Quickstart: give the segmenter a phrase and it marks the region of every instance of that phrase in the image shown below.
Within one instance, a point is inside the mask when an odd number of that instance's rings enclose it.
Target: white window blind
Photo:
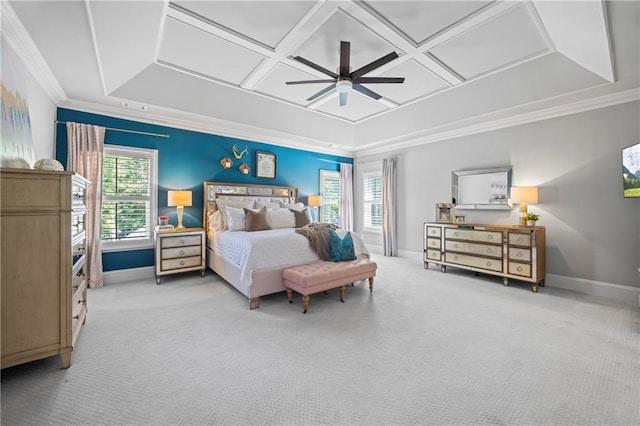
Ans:
[[[368,173],[364,175],[364,226],[370,228],[382,228],[382,176],[381,172],[376,172],[374,173]]]
[[[102,217],[101,240],[105,249],[123,249],[150,246],[152,241],[152,228],[155,224],[156,206],[155,198],[156,178],[156,165],[157,151],[145,149],[105,146],[103,161],[102,207]]]
[[[320,222],[332,223],[339,226],[341,211],[341,182],[340,173],[336,171],[320,170],[320,194],[322,197],[322,205],[320,209]]]

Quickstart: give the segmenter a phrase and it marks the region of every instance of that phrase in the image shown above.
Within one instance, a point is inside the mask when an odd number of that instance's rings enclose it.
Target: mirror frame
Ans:
[[[474,209],[497,210],[508,210],[513,208],[510,202],[510,191],[512,183],[512,166],[499,167],[470,170],[452,171],[452,200],[456,209]],[[463,192],[459,186],[470,178],[477,177],[475,184],[485,187],[486,193],[491,195],[491,183],[495,183],[495,179],[491,182],[484,182],[490,179],[489,174],[498,175],[498,184],[506,186],[506,198],[497,198],[495,202],[491,202],[491,197],[489,196],[486,203],[478,202],[471,202],[459,199],[459,194]]]

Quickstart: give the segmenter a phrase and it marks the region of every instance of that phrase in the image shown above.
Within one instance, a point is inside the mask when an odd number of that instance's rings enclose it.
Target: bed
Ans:
[[[295,232],[295,227],[288,227],[287,223],[272,221],[278,224],[277,229],[272,229],[247,232],[240,227],[234,228],[233,215],[225,219],[221,213],[234,211],[241,205],[267,208],[270,214],[281,216],[289,213],[289,208],[303,211],[303,205],[298,202],[298,191],[296,187],[263,185],[235,184],[216,182],[204,182],[204,203],[203,222],[207,235],[206,261],[208,267],[248,298],[250,310],[258,308],[260,296],[285,291],[282,275],[282,271],[289,267],[316,262],[321,260],[310,247],[307,238]],[[358,234],[352,233],[356,254],[360,258],[369,258],[369,253]],[[342,237],[348,232],[340,229],[335,232]]]

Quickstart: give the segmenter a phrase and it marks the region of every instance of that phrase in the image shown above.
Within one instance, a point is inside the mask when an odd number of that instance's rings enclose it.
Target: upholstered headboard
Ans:
[[[259,201],[266,204],[279,201],[290,203],[296,203],[298,199],[298,188],[296,187],[265,185],[243,184],[239,184],[220,182],[204,182],[204,202],[203,223],[204,229],[209,229],[208,219],[210,213],[217,211],[216,199],[252,200]]]

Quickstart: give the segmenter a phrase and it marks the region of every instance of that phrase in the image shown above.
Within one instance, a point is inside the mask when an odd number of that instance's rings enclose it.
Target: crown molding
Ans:
[[[636,88],[570,103],[563,105],[515,115],[505,118],[488,121],[476,124],[469,124],[465,125],[465,121],[477,120],[478,116],[471,119],[445,125],[438,128],[433,128],[426,131],[379,141],[355,150],[355,156],[360,157],[396,151],[400,148],[407,148],[450,139],[536,122],[603,108],[616,105],[640,100],[640,88]],[[456,126],[455,130],[450,128]]]
[[[58,107],[71,109],[151,124],[188,130],[268,144],[326,154],[354,158],[353,152],[347,148],[331,148],[330,144],[326,141],[303,137],[291,134],[225,120],[189,113],[187,118],[179,118],[175,116],[175,112],[169,110],[160,112],[138,111],[123,111],[121,107],[110,106],[77,99],[67,99]],[[162,109],[160,107],[152,107],[156,110]]]
[[[27,69],[35,79],[42,87],[52,101],[57,105],[67,99],[67,95],[55,77],[52,71],[33,40],[13,9],[7,1],[1,1],[1,20],[2,36],[9,46],[22,61]]]

